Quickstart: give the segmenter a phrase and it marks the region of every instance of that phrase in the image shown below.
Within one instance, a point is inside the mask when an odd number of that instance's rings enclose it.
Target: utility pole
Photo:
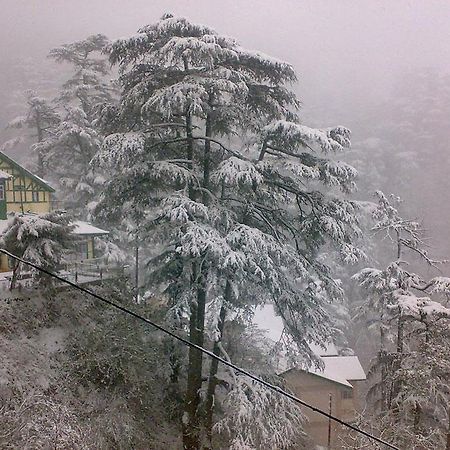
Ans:
[[[328,450],[331,450],[331,432],[332,422],[330,417],[328,420],[328,437],[327,446]],[[332,395],[333,394],[329,393],[329,413],[331,416],[332,412]]]

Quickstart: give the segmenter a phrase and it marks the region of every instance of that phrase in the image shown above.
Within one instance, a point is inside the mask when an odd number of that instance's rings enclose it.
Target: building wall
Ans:
[[[0,272],[6,272],[11,270],[8,263],[8,258],[5,254],[1,254],[0,257]]]
[[[12,175],[12,178],[5,181],[6,212],[45,214],[49,212],[53,209],[53,202],[52,193],[41,184],[19,168],[6,159],[0,156],[0,170]],[[83,260],[95,258],[94,240],[93,236],[86,235],[81,238],[80,247],[79,251],[74,254],[74,258]],[[8,258],[4,255],[0,255],[0,272],[10,271],[11,269],[8,263]]]
[[[312,375],[302,371],[292,370],[282,375],[286,381],[287,385],[294,393],[297,396],[308,403],[324,411],[329,412],[330,408],[330,394],[331,396],[331,411],[333,415],[343,420],[352,422],[355,418],[358,405],[356,400],[358,395],[356,386],[352,389],[318,376]],[[324,416],[305,408],[304,412],[309,421],[305,425],[305,430],[314,443],[328,449],[328,441],[329,419]],[[341,439],[345,439],[349,432],[336,422],[331,421],[331,449],[342,449]],[[347,398],[349,393],[353,394],[352,398]]]
[[[7,212],[30,212],[40,214],[49,212],[51,209],[51,199],[52,193],[42,187],[23,172],[12,166],[6,161],[0,159],[0,169],[12,175],[13,179],[5,180],[6,192]],[[36,196],[40,197],[37,200]]]

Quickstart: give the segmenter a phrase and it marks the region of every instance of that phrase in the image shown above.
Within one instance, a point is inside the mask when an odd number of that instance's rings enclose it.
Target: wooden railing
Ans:
[[[108,279],[126,276],[126,266],[106,263],[104,259],[100,258],[85,260],[75,260],[67,262],[57,271],[59,275],[73,282],[82,284],[86,283],[102,281]],[[16,283],[16,288],[20,289],[23,287],[32,287],[34,283],[30,272],[23,270],[17,278]],[[12,271],[4,274],[0,279],[0,291],[9,290],[11,285]]]
[[[76,282],[86,282],[92,279],[92,281],[113,278],[119,276],[124,275],[125,270],[124,266],[108,264],[103,258],[92,258],[94,259],[76,260],[66,263],[62,271],[69,275],[72,280]]]

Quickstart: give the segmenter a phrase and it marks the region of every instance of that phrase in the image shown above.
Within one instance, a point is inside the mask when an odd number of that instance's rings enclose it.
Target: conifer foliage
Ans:
[[[95,162],[110,172],[109,181],[98,211],[107,219],[133,218],[147,241],[157,243],[158,250],[150,264],[148,281],[154,289],[159,285],[169,298],[173,309],[190,319],[186,332],[196,345],[209,345],[208,336],[212,336],[213,352],[221,355],[224,324],[232,311],[252,310],[257,304],[274,301],[303,358],[311,358],[308,341],[321,342],[329,335],[324,303],[343,294],[328,267],[316,259],[324,244],[335,246],[344,261],[354,261],[364,255],[352,243],[360,233],[357,221],[357,204],[342,198],[338,191],[351,192],[357,174],[353,168],[338,160],[337,155],[350,146],[350,131],[343,126],[314,130],[302,124],[298,116],[299,101],[288,86],[297,80],[291,65],[257,52],[244,49],[233,39],[218,34],[212,29],[169,14],[156,23],[142,28],[132,37],[115,41],[109,47],[110,62],[119,67],[122,92],[119,107],[108,111],[108,119],[115,132],[107,137]],[[217,365],[211,365],[205,388],[206,362],[198,351],[190,349],[184,414],[182,419],[184,449],[200,449],[204,427],[210,440],[211,417],[214,408],[218,373]],[[215,315],[216,331],[208,335],[204,317]],[[286,432],[284,441],[276,441],[277,448],[288,447],[290,434]],[[203,388],[207,398],[202,402]]]
[[[53,211],[53,212],[41,215],[27,214],[14,214],[10,216],[6,229],[1,238],[0,245],[9,252],[52,272],[59,268],[65,260],[66,255],[74,246],[74,237],[71,233],[73,228],[70,224],[70,218],[65,212]],[[11,281],[11,290],[15,287],[16,280],[22,269],[29,270],[29,267],[23,267],[17,260],[11,261],[13,268],[13,275]],[[40,272],[31,270],[31,273],[36,281],[43,281],[47,284],[52,283],[50,279]]]
[[[91,36],[83,40],[61,46],[50,51],[49,57],[59,63],[70,64],[73,68],[73,74],[64,84],[56,102],[62,110],[61,119],[58,125],[54,128],[51,139],[41,146],[48,166],[51,170],[52,176],[61,187],[64,203],[80,215],[85,215],[89,203],[95,200],[96,196],[104,181],[103,177],[100,173],[93,171],[90,162],[97,153],[102,143],[102,138],[96,119],[99,111],[111,104],[113,100],[114,86],[104,80],[108,72],[107,59],[100,54],[109,41],[103,34]]]
[[[432,260],[428,253],[424,231],[419,223],[402,217],[398,208],[400,201],[398,197],[388,197],[377,190],[378,205],[373,212],[375,223],[373,230],[383,235],[391,244],[396,258],[383,269],[365,268],[352,277],[366,292],[367,297],[360,306],[358,314],[378,329],[380,341],[378,354],[373,363],[369,374],[375,380],[369,392],[369,401],[374,407],[375,412],[365,425],[374,426],[377,433],[381,433],[402,448],[442,448],[449,431],[447,425],[450,413],[448,409],[450,353],[448,349],[448,328],[450,324],[450,310],[443,301],[442,294],[450,292],[450,278],[438,276],[428,280],[408,268],[415,256],[433,268],[441,262]],[[439,427],[435,422],[438,417],[441,422]]]
[[[42,177],[46,175],[46,167],[45,167],[43,147],[45,148],[45,144],[48,139],[52,139],[52,133],[55,126],[59,123],[60,119],[55,106],[51,104],[48,100],[40,96],[35,92],[30,90],[25,92],[25,97],[27,108],[25,115],[17,117],[8,123],[8,127],[14,129],[21,129],[26,128],[32,133],[30,137],[32,143],[31,148],[32,152],[37,154],[37,158],[36,173]],[[1,149],[9,149],[25,139],[21,136],[5,143]]]

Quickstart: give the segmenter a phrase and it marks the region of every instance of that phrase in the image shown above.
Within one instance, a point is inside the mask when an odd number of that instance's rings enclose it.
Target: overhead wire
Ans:
[[[261,384],[267,388],[275,392],[288,398],[292,401],[321,415],[343,426],[393,450],[400,450],[398,447],[358,427],[312,405],[275,385],[270,383],[263,379],[242,368],[204,348],[198,345],[143,316],[117,303],[107,299],[96,293],[82,286],[31,262],[23,259],[15,255],[4,249],[0,249],[0,252],[17,261],[51,277],[80,291],[104,303],[149,325],[190,347],[195,349],[229,367],[241,374]]]

